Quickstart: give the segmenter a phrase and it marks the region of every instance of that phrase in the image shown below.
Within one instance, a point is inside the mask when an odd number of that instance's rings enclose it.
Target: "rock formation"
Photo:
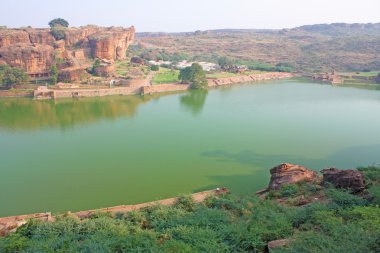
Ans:
[[[21,29],[0,29],[0,64],[7,64],[13,67],[18,67],[23,69],[29,73],[32,78],[34,73],[48,73],[52,65],[59,59],[59,68],[71,68],[66,70],[66,75],[68,71],[76,71],[75,68],[84,69],[91,66],[90,59],[97,58],[110,62],[125,59],[128,46],[133,41],[135,32],[134,27],[127,28],[117,27],[111,27],[107,28],[95,26],[86,26],[78,28],[69,28],[65,29],[65,36],[64,40],[56,40],[51,34],[49,29],[35,29],[31,28]]]
[[[291,184],[306,181],[313,181],[318,179],[318,176],[316,172],[308,169],[302,166],[287,163],[283,163],[275,167],[270,170],[271,175],[271,179],[268,188],[269,189],[277,190],[283,185],[287,184]]]
[[[362,173],[356,170],[341,170],[334,168],[328,168],[330,169],[325,169],[321,171],[323,175],[323,183],[324,185],[331,184],[336,188],[341,188],[348,189],[355,193],[357,193],[363,191],[365,187],[365,182]]]

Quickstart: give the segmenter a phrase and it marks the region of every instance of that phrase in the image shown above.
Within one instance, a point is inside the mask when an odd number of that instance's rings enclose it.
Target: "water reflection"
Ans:
[[[158,97],[159,96],[122,96],[118,97],[106,97],[57,100],[57,101],[50,100],[40,101],[29,99],[0,99],[0,128],[10,130],[36,130],[48,127],[58,127],[65,129],[73,127],[77,125],[89,124],[97,122],[101,120],[114,120],[120,117],[132,117],[136,114],[138,106]]]
[[[201,113],[205,103],[208,92],[203,90],[201,91],[197,90],[193,90],[180,97],[180,102],[183,107],[184,108],[189,111],[195,116],[199,115]]]

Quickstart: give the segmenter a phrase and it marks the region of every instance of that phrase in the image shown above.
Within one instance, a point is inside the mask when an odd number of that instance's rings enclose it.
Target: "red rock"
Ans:
[[[102,65],[96,68],[95,69],[95,73],[97,76],[108,77],[113,76],[115,70],[113,66],[109,65]]]
[[[65,40],[56,41],[50,32],[50,29],[35,29],[31,28],[25,29],[0,29],[0,63],[9,65],[13,67],[19,67],[30,73],[39,73],[49,71],[56,57],[63,58],[70,64],[66,64],[65,68],[71,67],[80,68],[84,67],[78,60],[85,60],[84,58],[89,57],[105,59],[110,62],[125,59],[128,46],[134,38],[135,31],[134,27],[127,28],[115,27],[111,27],[107,28],[94,26],[87,26],[78,28],[69,28],[65,29]],[[63,74],[65,76],[73,70],[69,70]]]
[[[68,68],[70,69],[65,69],[61,71],[60,72],[58,78],[59,81],[66,82],[74,82],[81,81],[85,80],[89,78],[89,74],[87,73],[85,69],[81,68]]]
[[[269,184],[268,189],[275,189],[273,190],[279,189],[282,185],[287,184],[292,184],[305,181],[313,181],[319,178],[316,172],[308,169],[302,166],[286,163],[278,165],[270,170],[271,175],[271,179]]]
[[[34,45],[30,44],[16,44],[11,46],[1,47],[0,50],[0,60],[13,67],[17,67],[21,68],[30,73],[32,73],[48,71],[54,60],[55,55],[53,47],[49,45],[37,44]]]
[[[323,184],[325,185],[332,184],[334,187],[339,188],[349,189],[353,192],[360,192],[364,190],[365,188],[365,181],[363,177],[362,173],[356,170],[341,170],[334,168],[329,168],[321,171],[323,175]]]

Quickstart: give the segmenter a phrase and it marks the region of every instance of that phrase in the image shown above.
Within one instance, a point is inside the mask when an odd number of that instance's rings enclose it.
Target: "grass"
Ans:
[[[374,77],[378,75],[380,73],[377,71],[372,71],[370,72],[359,72],[359,74],[357,74],[355,73],[356,76],[367,77]]]
[[[153,81],[154,84],[171,83],[175,83],[179,81],[178,77],[179,75],[179,70],[170,69],[161,67],[157,74],[154,76]]]

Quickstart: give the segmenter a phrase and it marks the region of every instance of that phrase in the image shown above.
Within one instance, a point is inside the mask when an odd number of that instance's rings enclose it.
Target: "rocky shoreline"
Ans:
[[[47,88],[43,86],[38,87],[33,93],[32,98],[41,99],[75,98],[84,97],[97,97],[115,95],[148,95],[158,93],[181,91],[185,91],[190,89],[190,85],[178,83],[174,84],[164,84],[152,85],[148,82],[143,80],[142,81],[132,85],[109,88],[81,88],[79,84],[65,85],[66,88]],[[287,79],[296,76],[292,73],[274,72],[265,73],[248,75],[244,75],[233,77],[213,79],[208,79],[208,87],[210,88],[222,86],[235,85],[245,83],[269,80]]]

